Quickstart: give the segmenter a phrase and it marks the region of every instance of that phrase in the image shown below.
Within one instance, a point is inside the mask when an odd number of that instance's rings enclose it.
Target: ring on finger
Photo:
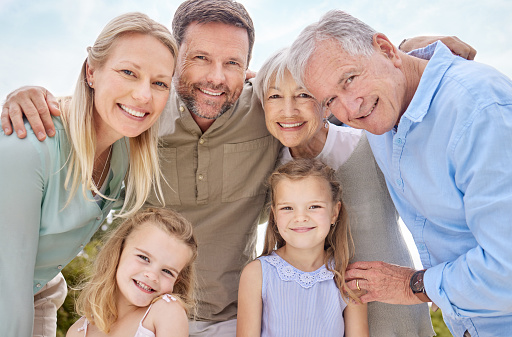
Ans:
[[[359,281],[357,278],[356,282],[356,286],[359,292],[360,290],[361,292],[361,289],[359,285]]]

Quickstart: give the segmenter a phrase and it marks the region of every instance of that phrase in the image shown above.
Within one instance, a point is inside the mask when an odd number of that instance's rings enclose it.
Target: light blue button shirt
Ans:
[[[390,193],[401,216],[413,236],[426,272],[424,281],[427,294],[443,311],[444,318],[453,335],[462,336],[467,329],[472,336],[508,336],[512,330],[512,81],[489,66],[455,56],[441,42],[429,48],[436,49],[423,74],[415,95],[396,129],[379,136],[367,134],[377,161],[385,176]]]
[[[56,136],[39,143],[27,122],[25,126],[28,132],[27,139],[19,139],[15,136],[6,136],[0,131],[0,233],[0,326],[1,336],[32,336],[33,295],[50,280],[59,273],[63,266],[70,262],[90,239],[110,210],[113,202],[106,199],[101,208],[93,199],[92,193],[88,192],[88,201],[83,195],[81,186],[67,207],[65,207],[69,193],[64,187],[67,170],[66,163],[69,152],[69,143],[60,118],[54,118]],[[114,199],[118,198],[128,166],[129,155],[127,139],[121,139],[113,145],[111,167],[106,195]]]

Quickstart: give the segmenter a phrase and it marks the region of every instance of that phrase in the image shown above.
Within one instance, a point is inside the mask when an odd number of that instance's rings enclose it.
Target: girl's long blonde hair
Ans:
[[[326,252],[324,262],[326,268],[334,273],[334,280],[344,299],[350,298],[359,302],[357,295],[345,286],[345,271],[354,252],[354,246],[350,231],[348,215],[341,198],[342,191],[341,186],[336,177],[334,170],[317,159],[298,159],[289,162],[277,168],[271,175],[268,180],[271,196],[269,206],[275,207],[275,201],[276,189],[279,182],[285,179],[297,181],[309,177],[318,177],[324,179],[329,183],[333,203],[341,202],[341,207],[334,225],[330,227],[329,233],[325,239],[324,248]],[[279,233],[275,217],[271,209],[269,218],[262,255],[269,255],[274,251],[284,246],[286,242]]]
[[[62,118],[65,129],[71,144],[71,150],[68,162],[69,167],[65,182],[65,187],[70,190],[69,203],[81,183],[83,195],[87,198],[87,191],[91,190],[103,197],[92,178],[94,164],[96,137],[93,118],[94,100],[94,90],[87,85],[86,72],[87,64],[99,68],[106,62],[117,39],[129,33],[138,33],[153,36],[165,45],[171,52],[176,64],[177,48],[175,40],[167,28],[142,13],[134,12],[121,15],[109,22],[97,38],[93,46],[87,48],[88,56],[84,62],[76,86],[74,94],[69,103],[61,107],[64,111]],[[163,198],[160,179],[161,175],[157,146],[158,142],[158,122],[138,136],[129,139],[130,166],[125,181],[126,189],[125,200],[121,213],[125,216],[129,216],[138,210],[144,203],[153,187],[157,196],[163,204]]]
[[[186,244],[192,250],[192,258],[181,271],[174,285],[173,292],[180,300],[186,311],[190,315],[195,303],[194,297],[195,279],[195,271],[194,262],[197,256],[197,243],[193,235],[192,224],[176,211],[160,208],[150,208],[140,211],[125,221],[112,231],[95,260],[91,278],[84,286],[76,302],[76,310],[78,314],[84,316],[106,334],[110,331],[110,327],[118,319],[118,309],[115,301],[118,290],[116,279],[117,268],[126,240],[132,232],[142,225],[149,223],[156,226],[165,232]]]

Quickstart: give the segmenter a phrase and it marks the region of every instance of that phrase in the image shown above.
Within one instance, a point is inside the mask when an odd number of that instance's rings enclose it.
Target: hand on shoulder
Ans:
[[[173,337],[188,337],[188,318],[185,309],[182,305],[181,302],[172,295],[163,295],[168,298],[162,298],[154,303],[148,315],[144,321],[142,326],[154,331],[156,336],[168,336],[171,331]]]

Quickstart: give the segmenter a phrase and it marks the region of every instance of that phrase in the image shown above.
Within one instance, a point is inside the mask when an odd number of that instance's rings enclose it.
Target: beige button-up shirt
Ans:
[[[242,268],[255,257],[256,236],[260,213],[264,206],[266,194],[265,181],[274,168],[281,145],[266,129],[263,110],[253,91],[251,82],[246,82],[240,97],[233,108],[220,117],[203,133],[175,92],[171,93],[169,101],[161,119],[161,163],[164,176],[170,186],[164,186],[165,205],[179,212],[192,222],[199,247],[197,264],[198,284],[198,320],[221,321],[236,318],[238,285]],[[159,206],[153,194],[148,200],[148,204]]]

